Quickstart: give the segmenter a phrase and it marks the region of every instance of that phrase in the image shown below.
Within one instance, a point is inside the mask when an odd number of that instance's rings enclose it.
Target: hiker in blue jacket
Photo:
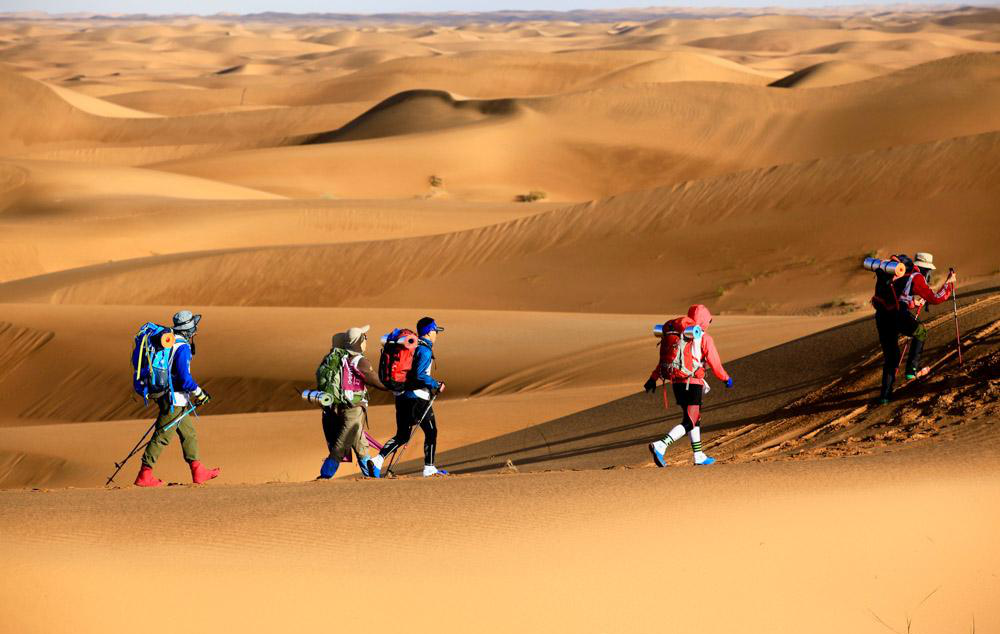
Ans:
[[[431,376],[434,357],[433,349],[438,333],[445,330],[430,317],[424,317],[417,322],[417,333],[420,338],[418,347],[414,352],[413,365],[406,382],[406,389],[402,394],[397,394],[395,399],[397,431],[394,437],[388,440],[379,453],[372,461],[377,469],[381,470],[386,457],[410,441],[413,427],[419,424],[424,433],[424,477],[446,475],[447,472],[438,469],[435,465],[437,431],[435,414],[432,407],[432,397],[444,391],[445,383],[438,381]]]
[[[218,476],[221,469],[205,467],[200,461],[197,436],[191,414],[195,408],[209,402],[211,398],[198,384],[192,376],[190,368],[195,349],[194,339],[201,316],[185,310],[174,314],[172,330],[175,336],[171,366],[172,389],[159,394],[151,395],[155,398],[159,411],[156,421],[156,429],[143,454],[141,468],[134,484],[143,487],[156,487],[162,485],[163,481],[153,476],[152,469],[163,450],[171,441],[174,435],[179,435],[185,460],[189,463],[194,484],[200,484]]]

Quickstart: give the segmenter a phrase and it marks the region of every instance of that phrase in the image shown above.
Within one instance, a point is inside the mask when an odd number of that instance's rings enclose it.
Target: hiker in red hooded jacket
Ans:
[[[660,349],[660,359],[644,386],[647,392],[654,393],[658,379],[670,380],[675,398],[683,413],[682,422],[671,429],[668,435],[662,439],[649,444],[649,449],[657,466],[662,467],[666,466],[664,455],[669,446],[683,437],[686,433],[690,435],[695,465],[710,465],[716,461],[702,451],[699,422],[703,395],[707,391],[705,366],[709,366],[717,378],[731,388],[734,382],[724,368],[712,337],[705,332],[712,322],[712,315],[706,306],[698,304],[690,307],[686,316],[675,319],[664,324]]]

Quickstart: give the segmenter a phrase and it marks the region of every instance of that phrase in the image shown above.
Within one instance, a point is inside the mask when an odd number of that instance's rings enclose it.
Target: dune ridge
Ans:
[[[73,270],[0,284],[0,300],[82,304],[163,303],[167,298],[181,296],[201,305],[399,305],[449,282],[435,300],[482,308],[499,307],[490,297],[510,299],[513,281],[547,263],[547,293],[538,294],[538,281],[516,300],[522,308],[548,310],[580,309],[579,282],[574,284],[574,268],[583,258],[593,260],[595,252],[584,244],[626,242],[630,245],[627,259],[606,248],[601,260],[617,279],[628,269],[615,294],[586,309],[595,310],[612,306],[650,313],[658,300],[637,293],[661,265],[680,273],[690,259],[683,247],[663,262],[657,233],[698,222],[729,260],[718,260],[723,271],[741,261],[741,268],[762,274],[780,293],[782,285],[830,265],[808,262],[806,254],[825,251],[839,261],[886,243],[895,230],[895,217],[890,214],[859,237],[848,222],[821,235],[798,232],[817,223],[817,216],[795,210],[837,209],[841,217],[868,218],[872,203],[884,208],[891,199],[911,211],[918,200],[931,202],[930,212],[950,198],[961,201],[968,211],[952,226],[956,239],[967,246],[965,267],[988,273],[988,238],[978,229],[988,218],[998,182],[997,161],[982,158],[1000,155],[1000,134],[986,134],[935,143],[753,171],[622,196],[467,231],[428,237],[330,246],[294,246],[158,256]],[[748,258],[737,248],[747,225],[766,215],[780,219],[786,236],[797,236],[798,244],[786,244],[786,252]],[[367,272],[381,281],[375,293],[365,281],[329,287],[319,279],[311,283],[309,272],[331,258],[368,261]],[[785,306],[814,306],[835,290],[800,288],[805,294]],[[685,297],[692,299],[711,293],[689,271]],[[476,286],[462,293],[461,276],[478,270]],[[214,272],[198,289],[190,288],[180,280],[204,278],[206,269]],[[141,282],[149,276],[179,279],[150,287]],[[798,253],[802,264],[780,265],[790,253]],[[495,293],[482,293],[487,279],[498,282]],[[741,276],[736,268],[726,277],[736,282]],[[295,288],[287,288],[287,278],[300,280]],[[638,236],[652,236],[646,247]],[[265,264],[280,259],[281,268]],[[378,257],[368,255],[377,244]]]

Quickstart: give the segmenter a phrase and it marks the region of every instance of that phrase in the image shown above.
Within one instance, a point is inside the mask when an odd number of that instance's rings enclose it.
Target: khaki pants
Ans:
[[[329,450],[329,458],[339,461],[348,456],[352,449],[358,457],[368,457],[371,448],[363,432],[367,416],[366,409],[360,406],[338,410],[324,408],[322,420],[324,433]]]
[[[196,431],[192,420],[193,414],[189,413],[177,425],[171,425],[187,411],[189,407],[176,406],[170,411],[169,403],[165,400],[159,401],[160,412],[156,420],[156,428],[150,441],[147,445],[142,460],[143,464],[150,467],[154,466],[161,453],[170,443],[175,435],[179,435],[185,460],[189,463],[199,459],[199,451]]]

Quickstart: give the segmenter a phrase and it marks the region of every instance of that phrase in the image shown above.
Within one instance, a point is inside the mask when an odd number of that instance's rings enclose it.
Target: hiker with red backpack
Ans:
[[[445,388],[445,383],[438,381],[431,376],[434,358],[433,349],[438,333],[445,331],[432,317],[424,317],[418,321],[416,332],[398,329],[387,335],[379,369],[380,379],[396,394],[395,405],[397,430],[395,435],[387,441],[379,453],[372,461],[377,470],[381,470],[386,457],[408,444],[414,427],[419,425],[424,433],[424,477],[440,476],[448,473],[435,467],[437,431],[436,419],[433,409],[433,401]]]
[[[155,400],[159,411],[152,438],[146,446],[135,485],[143,487],[158,487],[164,483],[153,475],[152,469],[163,450],[171,441],[174,435],[179,435],[184,457],[190,467],[193,483],[200,484],[217,477],[220,472],[220,468],[206,468],[200,461],[196,431],[191,416],[197,407],[207,404],[212,399],[192,377],[190,367],[195,351],[194,341],[201,315],[185,310],[174,314],[172,330],[150,323],[140,329],[133,355],[133,365],[136,369],[135,388],[143,397]]]
[[[645,391],[654,393],[659,379],[670,382],[676,403],[681,407],[683,415],[682,422],[674,427],[664,438],[647,445],[656,465],[661,468],[666,466],[665,455],[667,448],[686,434],[690,435],[694,464],[703,466],[712,465],[716,461],[702,451],[700,425],[700,411],[704,395],[709,389],[706,383],[705,365],[709,366],[717,378],[731,388],[734,382],[724,368],[712,337],[705,332],[712,321],[712,315],[706,306],[698,304],[690,307],[686,316],[676,318],[654,329],[655,334],[662,337],[660,345],[660,359],[644,386]],[[666,403],[666,388],[664,384],[664,397]]]
[[[956,278],[954,271],[950,271],[942,286],[936,292],[928,285],[934,266],[932,253],[918,252],[912,260],[905,255],[894,255],[888,260],[866,259],[864,266],[876,274],[875,292],[871,301],[875,311],[875,323],[883,353],[884,363],[880,394],[876,404],[881,405],[889,403],[902,356],[899,345],[899,334],[911,338],[905,372],[906,379],[912,380],[925,376],[930,370],[920,366],[920,357],[927,338],[927,328],[919,322],[920,310],[924,304],[938,305],[945,302],[953,295]],[[917,308],[916,316],[912,311]]]
[[[379,478],[378,469],[374,466],[369,455],[370,448],[364,430],[367,419],[368,387],[386,390],[368,359],[363,355],[367,348],[367,336],[370,326],[366,325],[362,327],[354,327],[333,337],[332,349],[324,358],[317,370],[317,389],[330,395],[329,404],[323,406],[322,423],[329,454],[322,464],[318,479],[325,480],[333,477],[342,461],[349,460],[350,452],[354,450],[362,476]]]

